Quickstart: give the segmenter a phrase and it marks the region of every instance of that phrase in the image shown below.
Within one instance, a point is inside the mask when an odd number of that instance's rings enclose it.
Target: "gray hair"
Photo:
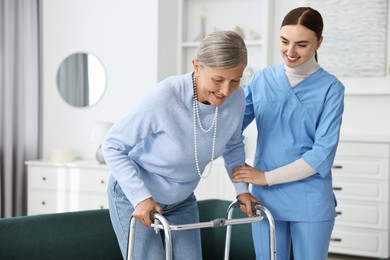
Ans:
[[[219,68],[232,68],[242,64],[247,65],[247,49],[245,44],[242,38],[236,33],[232,31],[218,31],[210,34],[205,37],[201,42],[198,48],[197,55],[197,60],[202,64],[208,67]]]

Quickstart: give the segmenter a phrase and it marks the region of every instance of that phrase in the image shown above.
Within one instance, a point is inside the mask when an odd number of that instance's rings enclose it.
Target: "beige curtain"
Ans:
[[[10,217],[26,214],[26,168],[24,162],[28,160],[37,159],[39,154],[39,53],[38,36],[39,28],[39,5],[38,0],[0,0],[0,200],[1,204],[0,211],[0,217]]]

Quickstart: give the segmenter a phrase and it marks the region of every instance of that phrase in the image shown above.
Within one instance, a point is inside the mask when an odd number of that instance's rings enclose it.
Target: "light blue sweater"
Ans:
[[[103,146],[104,157],[112,176],[116,179],[129,200],[134,206],[149,197],[162,204],[171,204],[179,202],[187,198],[195,189],[200,179],[196,169],[194,153],[193,101],[193,89],[191,73],[183,75],[170,77],[162,81],[121,120],[115,123],[106,136]],[[245,152],[241,130],[245,106],[244,90],[240,88],[219,106],[218,123],[216,137],[215,158],[223,155],[229,175],[232,169],[245,163]],[[204,171],[206,165],[210,162],[212,147],[213,131],[204,134],[197,124],[197,136],[198,158],[200,170]],[[199,111],[203,126],[207,129],[211,126],[215,110],[215,106],[199,103]],[[248,185],[243,183],[234,184],[237,195],[248,191]]]

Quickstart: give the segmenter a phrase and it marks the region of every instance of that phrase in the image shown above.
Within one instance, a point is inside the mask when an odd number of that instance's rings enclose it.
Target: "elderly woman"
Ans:
[[[207,177],[211,172],[213,160],[223,154],[228,174],[234,168],[245,164],[243,137],[241,131],[245,106],[244,92],[240,85],[240,80],[247,63],[247,49],[241,37],[233,32],[227,30],[210,34],[200,44],[196,57],[193,61],[193,71],[183,75],[169,77],[161,82],[126,116],[112,127],[105,139],[103,146],[105,159],[112,175],[109,185],[109,209],[112,222],[123,256],[125,256],[128,239],[129,219],[132,214],[138,221],[135,236],[134,259],[164,259],[163,239],[150,228],[151,221],[149,215],[150,211],[156,211],[164,215],[171,224],[178,225],[199,222],[197,202],[193,192],[202,177]],[[201,259],[200,230],[188,230],[172,233],[173,259]],[[235,185],[237,195],[248,192],[248,184],[239,183]]]

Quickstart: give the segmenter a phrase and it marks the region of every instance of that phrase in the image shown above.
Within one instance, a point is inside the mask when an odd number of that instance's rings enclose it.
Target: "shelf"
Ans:
[[[258,47],[262,46],[263,42],[264,41],[258,40],[252,40],[250,41],[245,41],[246,46],[249,47],[254,46],[258,46]],[[197,48],[199,46],[200,42],[182,42],[181,45],[184,48]]]
[[[272,22],[270,15],[273,10],[273,1],[267,0],[178,0],[178,37],[177,72],[180,74],[190,71],[192,68],[191,60],[195,57],[197,48],[201,40],[206,35],[214,31],[225,30],[232,30],[242,35],[248,50],[248,67],[251,71],[255,71],[269,65],[270,58],[269,45],[269,29]]]

